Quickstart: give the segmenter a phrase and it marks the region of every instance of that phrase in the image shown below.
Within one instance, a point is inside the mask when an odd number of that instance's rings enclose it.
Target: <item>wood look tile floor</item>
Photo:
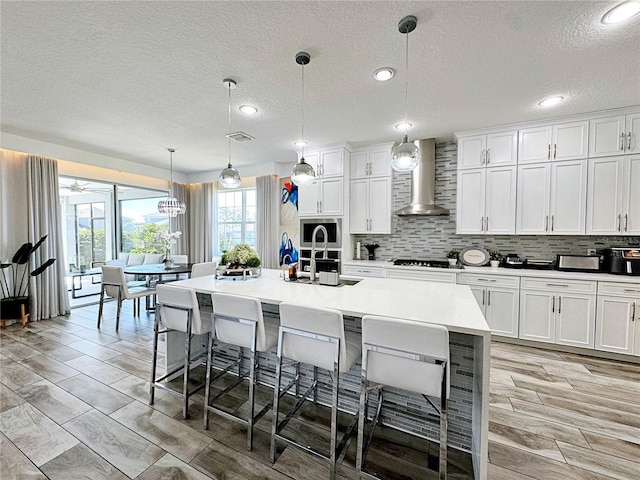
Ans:
[[[132,317],[130,302],[125,302],[119,333],[114,332],[115,304],[107,304],[102,329],[96,329],[97,304],[74,309],[71,315],[29,324],[24,330],[17,324],[0,330],[0,479],[67,479],[71,478],[110,479],[327,479],[329,471],[323,462],[294,448],[280,445],[276,464],[269,463],[270,414],[266,415],[256,426],[253,452],[246,452],[246,428],[211,413],[209,430],[202,429],[202,395],[192,397],[189,420],[183,420],[181,399],[158,390],[154,406],[148,406],[148,395],[153,315],[144,313],[138,318]],[[640,365],[508,344],[493,341],[491,356],[489,478],[500,480],[539,479],[640,479]],[[378,428],[369,456],[370,467],[385,479],[437,479],[437,474],[425,466],[433,466],[438,447],[390,429]],[[290,425],[311,444],[321,445],[328,437],[328,416],[325,408],[309,405]],[[468,455],[449,449],[449,479],[471,479]],[[340,460],[339,479],[354,478],[355,440],[354,436]],[[236,389],[225,402],[225,407],[246,411],[246,394]],[[259,385],[256,402],[262,404],[270,399],[271,390]]]

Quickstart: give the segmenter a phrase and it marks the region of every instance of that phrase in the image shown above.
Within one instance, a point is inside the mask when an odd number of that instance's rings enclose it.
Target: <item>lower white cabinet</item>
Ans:
[[[640,287],[632,284],[619,284],[607,282],[600,282],[598,286],[596,330],[595,348],[599,350],[640,356]]]
[[[537,278],[525,278],[521,279],[520,302],[520,321],[519,338],[529,340],[588,348],[594,348],[595,315],[596,295],[596,282],[590,281],[561,281],[557,279]]]
[[[511,276],[485,275],[479,275],[462,273],[458,275],[458,284],[469,285],[491,329],[492,334],[517,338],[518,334],[519,300],[519,288],[520,278]]]
[[[390,278],[411,279],[445,283],[456,283],[456,273],[445,271],[438,271],[430,270],[418,267],[419,268],[411,268],[391,267],[387,269],[387,277]]]
[[[347,275],[359,277],[378,277],[382,278],[385,277],[385,268],[382,266],[356,265],[352,264],[344,264],[342,270],[342,275]]]

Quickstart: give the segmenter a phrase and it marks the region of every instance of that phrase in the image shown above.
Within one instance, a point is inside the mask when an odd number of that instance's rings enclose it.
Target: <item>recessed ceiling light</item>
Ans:
[[[395,74],[395,70],[389,67],[385,67],[379,69],[374,72],[374,78],[379,81],[386,81],[391,79]]]
[[[538,105],[542,107],[549,107],[554,106],[558,104],[564,100],[564,96],[557,95],[555,96],[548,97],[538,102]]]
[[[239,108],[239,110],[243,113],[250,115],[256,114],[258,111],[259,110],[255,107],[250,105],[241,105]]]
[[[308,142],[301,140],[299,141],[294,142],[294,146],[295,145],[299,147],[306,146]]]
[[[640,12],[640,1],[635,0],[633,1],[627,1],[618,5],[607,12],[602,18],[601,22],[604,24],[612,24],[621,22],[636,15]]]
[[[395,125],[395,128],[399,130],[407,130],[413,127],[412,123],[408,122],[402,122]]]

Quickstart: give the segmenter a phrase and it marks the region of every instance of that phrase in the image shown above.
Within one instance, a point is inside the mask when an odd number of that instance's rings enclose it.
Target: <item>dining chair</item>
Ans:
[[[356,466],[357,478],[376,478],[365,471],[366,456],[373,437],[374,431],[384,406],[386,414],[391,411],[391,405],[385,406],[383,394],[384,387],[390,387],[420,394],[431,406],[439,416],[439,479],[444,480],[447,475],[447,413],[450,388],[450,368],[449,335],[447,327],[432,324],[370,315],[362,317],[362,356],[361,379]],[[371,419],[368,418],[369,395],[373,390],[378,392],[377,406]],[[371,425],[365,436],[365,423]],[[419,402],[411,398],[408,402]]]
[[[200,263],[193,264],[191,272],[191,278],[193,278],[211,275],[215,275],[216,271],[217,263],[215,262],[204,262]]]
[[[97,327],[99,330],[103,313],[104,300],[105,294],[109,297],[117,299],[117,309],[115,330],[118,331],[122,302],[129,299],[133,299],[133,312],[134,316],[140,316],[140,298],[155,295],[155,288],[145,286],[141,285],[137,282],[128,283],[125,278],[123,268],[119,266],[112,266],[102,265],[102,282]]]

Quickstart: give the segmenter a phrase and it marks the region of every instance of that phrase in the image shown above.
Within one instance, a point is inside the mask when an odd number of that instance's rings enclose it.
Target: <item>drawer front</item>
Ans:
[[[447,283],[456,283],[456,273],[425,271],[416,270],[412,269],[390,268],[387,274],[388,278],[407,279],[420,280]]]
[[[363,267],[348,265],[344,265],[342,269],[342,275],[349,275],[365,277],[385,277],[385,271],[384,267],[377,267],[371,266]]]
[[[521,278],[521,289],[533,289],[549,291],[555,291],[560,293],[564,291],[571,292],[596,294],[596,281],[583,281],[573,280],[569,281],[553,278]]]
[[[600,295],[604,294],[609,295],[617,295],[627,297],[640,297],[640,284],[621,283],[605,282],[598,282],[598,294]]]
[[[520,282],[519,277],[513,276],[487,275],[479,275],[467,273],[458,274],[458,284],[473,285],[498,286],[508,288],[519,288]]]

